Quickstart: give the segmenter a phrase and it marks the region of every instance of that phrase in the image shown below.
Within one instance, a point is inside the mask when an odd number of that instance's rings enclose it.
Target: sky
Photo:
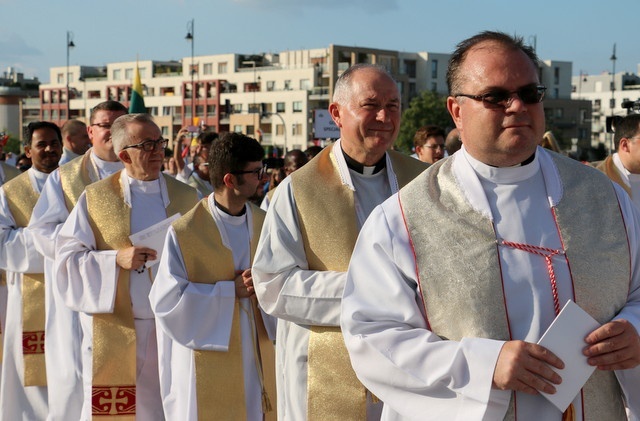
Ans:
[[[41,82],[49,83],[49,67],[66,66],[66,32],[71,30],[76,48],[70,49],[70,65],[102,66],[108,63],[141,60],[180,60],[191,55],[191,45],[185,38],[191,18],[195,20],[195,56],[231,53],[250,54],[326,47],[331,44],[397,50],[411,52],[451,53],[458,42],[483,30],[498,30],[521,36],[530,44],[535,44],[539,56],[545,60],[569,61],[573,62],[573,74],[599,74],[613,71],[612,52],[616,43],[615,71],[637,73],[640,60],[640,42],[636,39],[640,2],[636,0],[616,0],[608,2],[589,0],[541,0],[526,2],[511,0],[173,0],[113,0],[107,1],[75,0],[0,0],[0,74],[12,67],[29,78],[38,77]]]

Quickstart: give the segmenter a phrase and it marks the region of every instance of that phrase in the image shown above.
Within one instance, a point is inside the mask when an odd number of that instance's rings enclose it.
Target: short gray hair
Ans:
[[[380,65],[364,63],[360,63],[352,66],[343,72],[336,82],[333,94],[332,102],[344,105],[347,103],[351,93],[352,81],[353,75],[359,71],[366,70],[372,70],[388,76],[394,82],[396,81],[386,68]]]
[[[129,140],[128,126],[133,123],[140,123],[142,124],[151,123],[155,124],[152,116],[148,114],[142,113],[140,114],[126,114],[119,117],[114,121],[111,127],[111,138],[115,154],[118,155],[121,150],[126,146],[132,142]]]

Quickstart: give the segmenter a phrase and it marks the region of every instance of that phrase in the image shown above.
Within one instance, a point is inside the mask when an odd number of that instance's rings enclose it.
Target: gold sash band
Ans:
[[[228,352],[195,350],[197,407],[199,420],[220,419],[246,419],[245,394],[243,378],[242,348],[240,326],[240,306],[237,298],[235,302]],[[192,282],[212,284],[220,280],[229,280],[235,278],[234,262],[232,252],[224,246],[206,198],[201,200],[197,206],[173,224],[185,264],[188,279]],[[263,410],[266,420],[276,420],[275,401],[275,355],[272,342],[268,338],[259,311],[255,305],[251,309],[253,314],[258,340],[256,354],[259,365],[259,374],[263,380]],[[255,206],[251,205],[253,220],[253,236],[251,240],[251,255],[253,258],[264,217],[264,213]]]
[[[291,175],[291,179],[309,270],[330,270],[346,272],[359,230],[356,214],[354,194],[340,179],[337,162],[333,153],[334,144],[324,149],[316,158]],[[307,415],[309,420],[339,419],[344,420],[362,420],[366,418],[366,390],[357,378],[352,368],[347,350],[339,327],[329,327],[311,326],[309,342],[307,391]],[[390,150],[389,154],[399,187],[403,186],[427,168],[426,164]],[[332,229],[327,229],[327,220],[331,225]]]
[[[136,335],[129,287],[130,271],[119,268],[118,281],[113,313],[93,314],[93,353],[92,410],[93,416],[110,416],[120,420],[135,420],[136,359]],[[87,210],[98,250],[117,250],[131,246],[130,236],[130,207],[124,202],[120,171],[109,177],[86,187]],[[167,211],[171,215],[178,212],[184,213],[196,202],[196,191],[181,183],[165,176],[170,201]]]
[[[45,339],[44,335],[45,321],[45,311],[44,274],[22,274],[22,336],[24,368],[24,386],[47,386],[45,363]],[[5,184],[4,188],[9,208],[18,227],[26,227],[39,196],[38,192],[34,190],[28,172],[25,172]]]

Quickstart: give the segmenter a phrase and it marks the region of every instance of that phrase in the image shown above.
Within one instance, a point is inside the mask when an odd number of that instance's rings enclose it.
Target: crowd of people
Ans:
[[[171,146],[149,114],[132,114],[119,102],[105,101],[92,109],[88,124],[70,120],[62,129],[47,121],[28,124],[23,148],[33,164],[24,172],[0,162],[0,323],[1,329],[0,420],[87,420],[91,419],[170,420],[450,420],[529,420],[640,419],[640,115],[624,117],[616,129],[616,153],[594,168],[552,151],[553,136],[546,133],[537,55],[519,39],[499,32],[483,32],[461,42],[449,61],[447,107],[457,128],[448,133],[433,125],[415,133],[416,159],[392,149],[400,128],[401,101],[397,83],[382,66],[354,64],[338,77],[329,111],[341,137],[328,147],[287,151],[281,169],[267,168],[261,143],[245,134],[180,131]],[[562,380],[572,378],[575,361],[566,361],[538,342],[569,300],[578,305],[598,323],[575,342],[563,344],[579,363],[595,372],[568,392]],[[570,394],[564,407],[547,398],[556,394]]]

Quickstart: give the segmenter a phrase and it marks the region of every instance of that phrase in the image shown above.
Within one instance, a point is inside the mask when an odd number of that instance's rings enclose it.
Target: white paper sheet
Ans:
[[[556,394],[540,393],[544,396],[560,410],[564,412],[596,368],[587,364],[587,357],[583,355],[582,351],[587,344],[583,338],[601,325],[574,302],[569,300],[554,321],[549,327],[538,343],[551,351],[563,361],[566,367],[562,370],[554,369],[562,378],[562,383],[556,386]]]
[[[181,216],[181,213],[176,213],[168,218],[141,231],[130,235],[129,237],[133,245],[147,247],[156,250],[157,254],[157,259],[146,262],[145,267],[150,267],[158,263],[159,263],[162,253],[164,247],[164,243],[168,229],[173,222]]]

